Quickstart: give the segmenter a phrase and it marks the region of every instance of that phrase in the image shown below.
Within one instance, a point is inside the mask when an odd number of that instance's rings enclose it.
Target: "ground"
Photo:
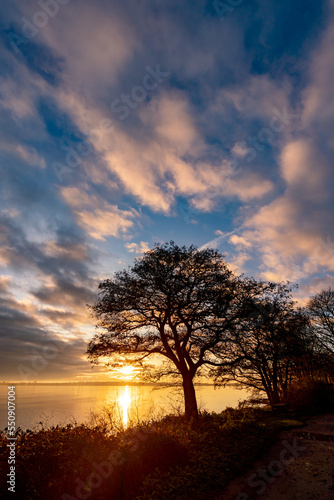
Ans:
[[[228,500],[328,500],[334,499],[334,413],[313,417],[307,421],[305,427],[282,432],[279,439],[254,465],[247,473],[231,482],[226,490],[215,499]]]

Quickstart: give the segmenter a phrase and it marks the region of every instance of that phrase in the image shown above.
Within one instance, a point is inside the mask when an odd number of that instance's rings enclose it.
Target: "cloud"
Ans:
[[[37,380],[68,379],[75,377],[79,370],[85,371],[89,365],[83,357],[86,342],[77,334],[73,339],[73,332],[70,339],[65,339],[41,320],[32,304],[16,300],[7,287],[11,280],[1,279],[0,284],[1,293],[0,298],[0,341],[1,363],[1,377],[13,381]],[[59,315],[55,320],[59,321]]]
[[[334,108],[334,104],[332,96],[332,86],[334,79],[334,71],[332,65],[327,64],[332,56],[332,49],[334,41],[334,28],[332,24],[333,10],[332,6],[328,21],[328,25],[318,46],[313,51],[310,68],[310,82],[303,92],[303,103],[304,105],[302,119],[305,127],[320,127],[321,132],[325,133],[329,131],[328,127],[333,125]]]
[[[240,275],[241,274],[245,272],[245,266],[244,268],[245,263],[251,259],[251,256],[245,252],[240,251],[235,257],[229,260],[229,267],[236,273]]]
[[[15,79],[2,79],[0,83],[0,100],[2,109],[9,111],[15,120],[21,120],[34,119],[36,115],[34,103],[36,98],[45,87],[41,80],[32,76],[29,70],[22,64],[17,63],[12,57],[8,58],[13,65],[13,70]]]
[[[318,44],[313,50],[309,62],[309,74],[308,83],[302,92],[300,119],[295,125],[295,130],[287,129],[278,159],[281,177],[285,184],[281,192],[271,202],[260,207],[254,207],[246,214],[241,235],[250,242],[261,258],[260,268],[262,277],[274,280],[297,280],[303,282],[310,279],[314,281],[319,273],[332,273],[334,269],[334,250],[332,226],[330,219],[334,208],[332,195],[334,186],[332,175],[332,160],[334,149],[332,134],[334,121],[330,112],[333,102],[330,91],[334,83],[334,72],[326,70],[333,40],[333,27],[329,24]]]
[[[281,156],[281,168],[282,176],[286,182],[285,193],[247,217],[244,224],[243,236],[256,247],[262,256],[262,273],[265,278],[278,280],[285,279],[301,279],[323,268],[330,271],[334,271],[334,245],[330,251],[331,243],[326,245],[326,241],[331,235],[329,223],[329,214],[331,210],[331,201],[329,193],[330,177],[328,166],[328,161],[321,152],[311,142],[303,139],[286,144]],[[321,246],[327,246],[328,251],[321,251]]]
[[[218,237],[206,243],[199,248],[201,250],[207,248],[217,248],[231,236],[237,232],[241,228],[238,228],[233,231],[229,232],[223,232],[219,230],[216,230],[215,233]]]
[[[304,138],[288,143],[282,151],[281,160],[281,166],[282,176],[285,180],[287,184],[289,195],[294,196],[300,196],[305,199],[324,202],[329,197],[328,186],[329,171],[326,159],[321,151],[313,144],[311,139]]]
[[[172,238],[181,243],[221,248],[237,271],[270,279],[299,279],[303,296],[330,282],[334,267],[332,220],[334,183],[332,173],[334,112],[332,94],[334,75],[331,65],[334,32],[330,7],[310,1],[302,6],[271,2],[235,9],[222,24],[211,4],[173,1],[153,7],[147,2],[84,0],[64,5],[34,37],[14,51],[5,33],[15,30],[19,34],[23,15],[31,20],[39,7],[33,3],[12,1],[3,13],[4,38],[1,42],[0,116],[2,164],[0,220],[0,263],[4,276],[0,281],[0,289],[6,369],[22,358],[34,359],[30,349],[58,339],[66,346],[65,354],[50,362],[45,374],[56,378],[89,373],[83,355],[85,340],[94,334],[86,304],[95,302],[97,283],[158,242]],[[260,140],[275,116],[273,109],[294,115],[275,131],[273,140]],[[141,90],[148,68],[159,68],[165,75],[153,89]],[[189,226],[181,216],[180,201],[187,205]],[[63,176],[56,176],[54,161],[67,167]],[[115,110],[117,99],[126,115]],[[205,244],[217,227],[215,238]],[[124,104],[130,95],[131,104]]]
[[[241,247],[247,248],[251,248],[251,243],[247,241],[244,237],[234,234],[229,238],[229,242],[238,247],[243,248]]]
[[[189,103],[184,94],[175,91],[163,92],[160,97],[153,100],[151,106],[142,112],[143,121],[147,123],[150,121],[158,140],[169,146],[178,156],[185,154],[194,154],[203,150],[204,144],[194,122]]]
[[[140,244],[132,243],[127,243],[125,246],[130,253],[131,253],[141,254],[146,252],[150,249],[149,248],[148,242],[145,242],[141,241]]]
[[[117,12],[107,8],[107,13],[103,7],[84,2],[85,5],[79,8],[76,4],[72,3],[61,8],[55,19],[50,20],[46,29],[40,30],[38,38],[46,45],[52,49],[65,62],[66,82],[70,87],[81,88],[84,81],[85,91],[90,95],[105,90],[105,87],[113,83],[126,62],[131,58],[138,42],[135,37],[134,31],[122,18]],[[25,7],[28,19],[33,13],[34,7]]]
[[[62,195],[65,201],[73,208],[80,226],[93,238],[100,240],[105,240],[105,236],[118,236],[127,232],[129,228],[133,227],[133,220],[131,220],[135,215],[133,211],[125,210],[120,210],[116,205],[112,205],[94,195],[89,195],[78,188],[70,187],[66,187],[62,189]]]
[[[211,147],[207,144],[194,109],[191,105],[185,92],[167,88],[169,82],[162,82],[148,102],[143,102],[124,123],[117,122],[108,110],[95,103],[84,101],[69,89],[60,89],[56,98],[63,110],[69,113],[76,125],[94,146],[94,152],[100,156],[99,173],[90,161],[81,165],[89,179],[96,182],[98,177],[103,179],[101,171],[106,168],[104,184],[114,190],[114,181],[109,180],[110,176],[116,177],[117,181],[127,193],[133,196],[142,204],[153,210],[169,214],[178,196],[190,197],[190,203],[200,211],[209,211],[215,206],[217,197],[234,197],[244,201],[263,197],[272,190],[272,183],[259,174],[244,170],[234,179],[233,177],[226,182],[226,175],[230,175],[231,167],[226,159],[218,165],[211,160]],[[101,124],[108,119],[112,123],[107,130],[101,132]],[[135,129],[133,121],[137,124]]]
[[[20,144],[11,144],[3,141],[0,145],[1,149],[12,155],[17,158],[19,158],[26,162],[28,165],[35,166],[45,169],[46,165],[45,159],[40,156],[34,147],[28,147],[24,145]]]
[[[232,178],[226,187],[226,195],[234,196],[238,197],[242,201],[248,201],[261,198],[273,190],[273,184],[271,181],[263,179],[258,175],[254,174],[246,174],[240,178],[234,179]]]
[[[264,122],[268,122],[274,116],[273,112],[274,108],[281,109],[289,105],[289,95],[291,91],[291,84],[288,79],[279,82],[268,75],[248,75],[247,82],[233,84],[221,89],[216,95],[216,99],[213,105],[216,111],[223,113],[233,106],[234,112],[247,117],[247,119],[254,118],[261,118]]]
[[[20,295],[30,293],[43,302],[47,302],[51,305],[58,304],[81,309],[85,308],[85,304],[93,299],[95,295],[93,291],[95,283],[89,268],[92,262],[89,247],[81,241],[72,241],[73,235],[67,235],[64,227],[60,228],[54,239],[41,242],[34,242],[29,239],[16,222],[5,214],[2,218],[2,256],[8,273],[12,273],[11,285],[20,288],[19,284],[22,283],[23,287],[20,291]],[[30,279],[26,280],[29,275]]]

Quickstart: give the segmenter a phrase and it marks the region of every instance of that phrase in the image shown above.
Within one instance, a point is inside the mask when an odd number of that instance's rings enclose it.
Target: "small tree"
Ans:
[[[120,355],[132,364],[145,364],[146,358],[158,355],[168,363],[146,365],[146,369],[160,377],[177,374],[181,377],[184,395],[186,418],[198,417],[197,403],[193,382],[201,367],[215,364],[217,350],[226,340],[237,314],[237,301],[238,281],[224,261],[222,255],[215,250],[209,249],[199,250],[195,246],[185,247],[178,247],[173,241],[168,244],[157,245],[140,259],[136,259],[134,265],[128,270],[117,272],[112,279],[107,279],[99,285],[100,292],[98,302],[91,308],[98,321],[97,325],[105,330],[94,337],[88,346],[87,352],[90,360],[96,363],[99,358],[108,357],[112,365],[117,366]]]
[[[222,356],[222,365],[213,373],[217,383],[223,385],[234,383],[257,390],[265,391],[272,406],[285,400],[292,380],[298,371],[307,352],[307,331],[308,317],[300,311],[295,311],[290,293],[292,289],[286,284],[263,283],[262,296],[250,297],[244,296],[243,300],[245,308],[244,315],[235,329],[230,342],[226,344]]]
[[[330,288],[317,293],[314,297],[312,297],[307,305],[307,309],[312,321],[315,332],[323,348],[333,354],[334,354],[334,290]]]

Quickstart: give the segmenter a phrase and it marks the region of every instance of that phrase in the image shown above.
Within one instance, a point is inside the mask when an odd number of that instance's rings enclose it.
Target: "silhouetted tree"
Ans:
[[[307,305],[307,310],[311,318],[314,329],[323,348],[333,354],[334,354],[334,290],[330,288],[326,290],[323,290],[310,299]]]
[[[186,417],[198,417],[197,403],[193,382],[201,367],[208,365],[214,366],[218,361],[217,354],[228,337],[239,314],[238,292],[240,284],[224,261],[222,255],[215,250],[207,249],[199,250],[195,246],[185,247],[178,247],[173,241],[168,244],[157,245],[151,250],[147,251],[141,259],[136,259],[134,265],[128,270],[117,272],[112,279],[107,279],[99,285],[100,292],[98,302],[91,308],[99,324],[105,331],[95,336],[88,346],[87,353],[91,362],[97,362],[99,358],[108,357],[112,365],[117,366],[120,356],[132,363],[142,364],[148,357],[157,355],[166,360],[165,364],[150,364],[149,369],[159,377],[178,374],[182,377]]]
[[[272,406],[286,399],[287,393],[293,378],[297,373],[308,351],[309,342],[307,333],[308,317],[300,311],[296,311],[291,296],[291,289],[288,284],[263,283],[262,296],[250,297],[246,295],[242,298],[244,306],[248,308],[248,314],[241,318],[234,331],[231,342],[225,344],[222,354],[222,365],[213,374],[217,383],[224,385],[236,383],[242,386],[265,391]]]

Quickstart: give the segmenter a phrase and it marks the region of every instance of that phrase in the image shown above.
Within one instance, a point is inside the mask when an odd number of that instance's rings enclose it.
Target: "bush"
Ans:
[[[142,500],[168,500],[172,498],[176,500],[191,500],[207,498],[210,493],[217,492],[217,497],[231,480],[250,466],[254,461],[277,437],[277,431],[280,426],[278,421],[272,422],[268,413],[263,411],[249,408],[245,409],[235,409],[229,408],[219,414],[202,413],[197,429],[190,429],[186,426],[179,425],[183,436],[182,438],[188,450],[188,460],[185,466],[181,467],[176,464],[165,473],[160,470],[153,471],[144,481],[142,493],[138,498]]]
[[[76,426],[68,425],[64,427],[54,427],[48,430],[17,432],[16,451],[16,491],[19,498],[29,499],[62,498],[63,494],[68,493],[76,497],[75,491],[78,486],[77,479],[83,481],[94,471],[93,462],[101,463],[117,445],[115,438],[108,437],[98,428],[92,429],[82,425]],[[0,436],[0,462],[1,478],[6,477],[8,467],[6,446],[8,442],[5,436]],[[7,492],[6,480],[5,478],[0,486],[0,491]],[[101,486],[101,491],[107,495],[107,484]]]
[[[334,409],[334,385],[332,384],[320,381],[316,381],[304,380],[292,386],[289,392],[288,399],[288,404],[289,408],[293,409],[306,414],[313,414],[326,411],[330,411]]]
[[[144,425],[139,425],[110,436],[104,427],[89,427],[84,425],[59,427],[38,431],[18,432],[16,445],[17,497],[26,499],[73,500],[79,498],[102,500],[111,498],[116,500],[143,499],[186,499],[207,498],[209,494],[222,491],[231,479],[246,469],[277,437],[277,430],[282,426],[282,422],[271,418],[270,412],[252,408],[236,409],[229,408],[221,413],[202,413],[195,426],[180,417],[168,416],[159,421]],[[0,492],[0,498],[8,498],[6,481],[8,449],[6,437],[0,433]]]
[[[158,467],[164,472],[174,464],[184,465],[187,457],[187,450],[173,435],[147,428],[129,429],[114,436],[108,435],[105,430],[98,427],[93,428],[83,425],[75,426],[69,425],[65,427],[55,427],[38,431],[17,432],[16,457],[16,494],[23,499],[62,499],[64,494],[67,500],[79,498],[102,499],[122,499],[135,498],[146,476]],[[6,498],[7,487],[6,483],[8,470],[8,441],[4,434],[0,434],[0,498]]]

